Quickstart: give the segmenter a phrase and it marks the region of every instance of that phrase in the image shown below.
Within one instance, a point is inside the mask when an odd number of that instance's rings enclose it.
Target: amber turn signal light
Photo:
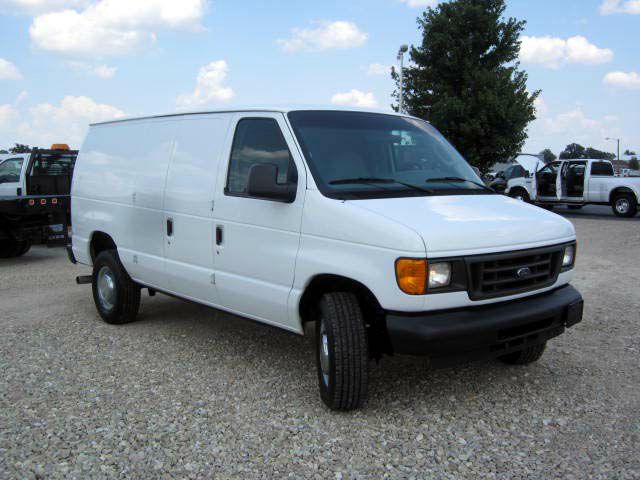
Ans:
[[[427,261],[424,259],[399,258],[396,262],[395,266],[396,272],[396,277],[399,288],[405,293],[411,295],[422,295],[426,293],[427,279]]]

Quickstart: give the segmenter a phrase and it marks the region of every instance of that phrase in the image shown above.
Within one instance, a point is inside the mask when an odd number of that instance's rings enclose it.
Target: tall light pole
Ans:
[[[620,161],[620,138],[613,138],[607,137],[604,139],[609,140],[613,140],[617,141],[617,160]]]
[[[404,100],[403,96],[404,86],[404,67],[403,65],[404,55],[408,50],[408,45],[404,44],[399,49],[397,58],[400,63],[399,82],[399,113],[404,113]]]

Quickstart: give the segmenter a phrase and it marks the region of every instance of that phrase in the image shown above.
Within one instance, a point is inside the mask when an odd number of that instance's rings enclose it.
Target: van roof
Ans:
[[[117,123],[138,120],[194,115],[217,113],[261,112],[267,112],[288,113],[292,111],[308,110],[331,111],[346,111],[384,114],[398,116],[411,117],[410,115],[402,114],[389,110],[366,108],[335,106],[336,105],[325,106],[301,105],[303,106],[269,107],[270,106],[245,107],[234,107],[215,109],[207,109],[191,111],[183,111],[161,114],[124,117],[112,120],[92,123],[91,126]]]

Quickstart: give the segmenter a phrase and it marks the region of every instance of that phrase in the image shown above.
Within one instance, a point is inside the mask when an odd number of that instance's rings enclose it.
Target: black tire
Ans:
[[[619,193],[613,198],[612,203],[612,209],[614,214],[619,217],[628,218],[634,217],[637,213],[638,207],[636,199],[634,195],[630,193]]]
[[[530,203],[531,202],[530,197],[527,191],[521,188],[518,188],[510,190],[509,195],[511,198],[518,199],[526,203]]]
[[[120,261],[116,250],[107,250],[100,253],[94,261],[92,280],[93,297],[97,310],[104,321],[110,324],[124,324],[135,320],[140,306],[141,287],[130,278]],[[108,291],[114,295],[108,297],[104,292],[108,290],[100,291],[99,284],[104,285],[108,284],[114,286]],[[107,277],[112,281],[99,280],[100,275]]]
[[[14,248],[14,243],[13,239],[3,239],[1,240],[0,241],[0,258],[9,258]]]
[[[515,365],[526,365],[535,362],[541,358],[546,348],[546,342],[526,348],[523,350],[515,352],[499,357],[499,360],[506,364]]]
[[[369,362],[368,342],[361,308],[355,295],[349,293],[338,292],[326,294],[320,299],[318,317],[316,323],[316,357],[319,387],[322,400],[331,410],[346,411],[360,408],[366,401],[368,392]]]
[[[581,205],[567,205],[568,209],[573,210],[580,210],[584,207]]]

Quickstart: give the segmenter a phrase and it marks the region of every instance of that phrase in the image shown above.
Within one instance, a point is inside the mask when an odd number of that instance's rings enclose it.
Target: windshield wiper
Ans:
[[[495,193],[495,190],[485,185],[478,182],[460,177],[456,177],[450,176],[452,177],[442,177],[430,178],[425,180],[426,183],[435,182],[445,182],[454,183],[465,182],[473,184],[493,193]]]
[[[386,184],[395,183],[406,187],[414,190],[426,193],[433,194],[434,192],[433,190],[408,183],[403,182],[395,179],[390,178],[362,177],[355,178],[351,178],[339,179],[328,182],[331,185],[356,184],[379,184],[381,183]]]

